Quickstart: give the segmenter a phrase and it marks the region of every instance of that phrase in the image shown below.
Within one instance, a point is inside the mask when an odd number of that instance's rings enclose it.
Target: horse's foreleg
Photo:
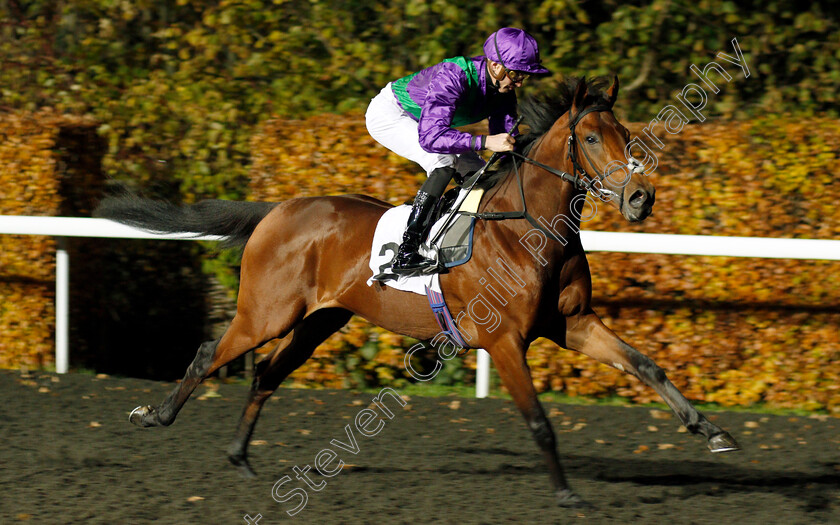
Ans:
[[[723,452],[736,450],[740,448],[732,436],[706,419],[701,413],[697,411],[667,377],[664,371],[650,358],[633,348],[618,337],[613,331],[606,327],[595,313],[591,313],[569,318],[566,325],[565,342],[555,341],[562,346],[578,351],[608,365],[633,375],[655,390],[676,414],[687,429],[693,433],[706,436],[711,452]]]
[[[247,458],[247,449],[262,407],[265,402],[276,390],[285,378],[310,358],[317,346],[346,323],[352,315],[345,310],[331,309],[317,311],[302,321],[293,331],[280,341],[275,349],[257,364],[247,403],[240,419],[234,439],[228,449],[228,457],[244,477],[255,477],[254,473]]]
[[[520,342],[509,341],[495,345],[490,350],[491,356],[500,376],[524,418],[547,462],[552,483],[560,505],[570,507],[585,505],[581,499],[570,489],[557,453],[555,433],[537,397],[528,366],[525,359],[525,345]]]

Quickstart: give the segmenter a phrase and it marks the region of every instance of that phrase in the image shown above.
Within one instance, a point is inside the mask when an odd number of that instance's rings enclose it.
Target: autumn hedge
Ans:
[[[0,182],[4,190],[0,193],[0,214],[48,216],[57,215],[67,203],[68,197],[62,182],[68,175],[67,150],[61,151],[77,133],[95,133],[95,127],[90,119],[61,115],[47,110],[36,113],[4,114],[0,124]],[[47,236],[0,235],[0,359],[0,368],[19,367],[48,367],[54,364],[54,325],[55,241]],[[77,158],[70,163],[78,167],[84,164],[83,158]]]
[[[830,262],[595,253],[589,255],[596,307],[610,327],[669,371],[672,379],[690,398],[728,405],[747,405],[759,402],[781,407],[840,411],[840,266]],[[627,224],[613,208],[602,208],[586,229],[662,233],[832,239],[840,233],[840,214],[835,201],[840,192],[840,131],[835,120],[767,117],[744,122],[724,122],[690,125],[668,139],[651,179],[658,191],[654,214],[641,225]],[[251,200],[279,200],[299,196],[362,191],[396,204],[413,195],[423,178],[418,169],[374,143],[366,133],[362,114],[324,115],[301,121],[269,120],[252,139],[253,164]],[[342,386],[406,380],[402,350],[412,342],[357,320],[326,342],[293,378],[298,382]],[[533,345],[528,355],[535,383],[540,390],[559,390],[571,395],[622,396],[638,401],[654,401],[656,394],[631,377],[542,340]],[[440,381],[455,382],[453,366]],[[465,359],[467,368],[474,367],[474,355]],[[630,129],[638,134],[644,125],[636,123]]]
[[[828,128],[832,121],[813,120],[818,130],[812,137],[809,126],[763,117],[769,113],[838,116],[840,23],[832,1],[771,0],[760,5],[716,0],[688,4],[666,0],[646,2],[569,2],[565,0],[494,2],[389,0],[284,2],[244,1],[55,2],[36,0],[28,2],[1,2],[0,93],[3,114],[47,108],[97,119],[96,133],[107,145],[100,164],[104,175],[146,194],[186,203],[207,198],[245,199],[254,173],[253,195],[272,200],[299,194],[365,192],[396,202],[411,195],[422,180],[413,167],[373,146],[362,128],[360,110],[385,83],[450,56],[478,54],[487,35],[502,25],[524,27],[540,41],[543,61],[555,74],[620,75],[622,84],[618,113],[622,119],[648,119],[692,79],[689,65],[703,66],[722,52],[731,54],[732,38],[737,38],[752,75],[732,82],[707,102],[708,115],[757,120],[746,124],[691,127],[668,143],[661,170],[653,177],[659,188],[657,211],[641,231],[734,232],[792,236],[832,236],[837,223],[829,199],[812,198],[835,171],[824,166],[836,161],[836,137]],[[732,261],[596,254],[591,257],[599,303],[622,333],[648,351],[655,351],[634,338],[632,321],[648,310],[691,324],[700,310],[724,317],[754,308],[759,319],[777,315],[771,326],[798,336],[816,316],[833,315],[837,303],[829,265]],[[326,361],[308,367],[306,373],[335,383],[369,381],[399,373],[396,355],[389,366],[370,364],[344,349],[339,369]],[[50,263],[28,265],[21,254],[15,261],[1,261],[23,301],[35,300],[44,289]],[[235,289],[236,257],[210,254],[202,261],[207,275]],[[578,356],[567,355],[560,362],[576,362],[572,377],[559,384],[568,390],[599,385]],[[129,267],[126,260],[156,259],[140,246],[124,250],[121,274],[105,274],[117,284],[146,267]],[[271,113],[288,118],[356,110],[349,118],[327,115],[310,120],[263,124]],[[613,211],[604,211],[589,227],[606,229],[625,228]],[[19,253],[51,253],[48,239],[19,242],[41,243]],[[28,170],[25,151],[7,147],[4,152]],[[366,353],[404,343],[384,335]],[[784,383],[771,378],[757,396],[763,400]],[[526,84],[528,93],[551,91],[550,80]],[[534,368],[542,389],[561,381]],[[17,205],[30,194],[3,189]],[[33,332],[22,319],[11,313],[17,331]],[[91,341],[109,330],[92,321]],[[122,297],[127,319],[137,297]],[[659,343],[672,351],[681,344],[676,337]],[[461,370],[451,367],[445,381],[458,381]],[[193,275],[191,254],[185,253],[187,273]],[[722,402],[747,396],[739,389]],[[765,199],[777,194],[794,194],[791,199]],[[825,286],[812,272],[827,272]],[[33,348],[32,363],[45,362]],[[53,318],[45,309],[40,324]],[[538,360],[543,345],[531,352]],[[167,274],[173,284],[185,281]],[[297,153],[284,157],[287,146]]]
[[[610,327],[669,371],[672,379],[690,398],[728,405],[749,405],[760,401],[779,407],[818,409],[840,414],[840,341],[836,327],[840,319],[840,271],[836,263],[803,261],[590,253],[596,307]],[[837,238],[840,221],[833,199],[840,191],[838,180],[840,136],[835,120],[814,118],[805,120],[768,117],[746,122],[705,123],[686,127],[680,134],[669,137],[652,180],[658,189],[655,213],[642,225],[629,225],[611,207],[602,209],[585,227],[597,230],[770,237]],[[412,196],[424,178],[417,168],[374,143],[365,131],[361,112],[342,115],[324,115],[303,120],[270,119],[252,136],[251,199],[277,201],[297,196],[362,192],[397,204]],[[66,157],[67,127],[94,132],[91,122],[44,112],[9,116],[3,120],[0,177],[7,182],[0,204],[3,214],[49,215],[58,213],[67,202],[65,179],[83,159]],[[0,269],[2,366],[50,367],[52,358],[54,242],[47,238],[0,236],[2,264]],[[297,384],[339,387],[384,384],[402,385],[409,380],[403,364],[404,350],[414,342],[356,319],[320,347],[313,358],[292,377]],[[629,376],[544,341],[536,341],[528,355],[536,385],[541,391],[558,390],[571,395],[621,396],[638,401],[656,400],[654,393]],[[436,381],[444,383],[472,382],[473,352],[448,366]],[[643,125],[630,125],[637,134]]]

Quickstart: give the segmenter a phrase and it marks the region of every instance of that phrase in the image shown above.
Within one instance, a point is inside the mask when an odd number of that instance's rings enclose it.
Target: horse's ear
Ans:
[[[619,89],[619,80],[617,75],[615,75],[614,80],[612,84],[606,92],[608,100],[609,106],[612,107],[616,101]]]
[[[572,106],[575,110],[575,113],[579,112],[585,105],[584,103],[587,93],[587,83],[585,78],[583,78],[578,82],[573,98],[573,102]]]

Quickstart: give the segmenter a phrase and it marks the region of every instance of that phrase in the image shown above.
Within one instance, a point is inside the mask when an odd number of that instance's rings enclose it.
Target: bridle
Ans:
[[[591,112],[611,111],[611,107],[604,105],[596,105],[585,108],[577,113],[569,122],[570,135],[568,141],[568,158],[571,162],[573,167],[573,174],[554,168],[516,151],[509,152],[513,157],[537,166],[562,179],[573,184],[576,189],[584,190],[603,195],[618,195],[604,186],[603,181],[616,171],[630,167],[634,172],[642,168],[636,160],[631,158],[630,162],[624,163],[605,173],[599,175],[594,163],[585,148],[579,143],[576,135],[575,128],[582,118]],[[554,240],[564,243],[554,232],[548,230],[527,211],[523,182],[515,159],[514,168],[517,177],[523,209],[518,211],[510,212],[502,212],[462,213],[466,215],[486,220],[525,219],[533,226]],[[580,149],[589,164],[596,175],[591,177],[579,163],[575,149]]]
[[[568,140],[568,152],[567,157],[574,169],[572,174],[559,170],[530,158],[518,152],[509,152],[514,156],[524,161],[535,165],[573,184],[576,189],[583,189],[595,193],[616,195],[616,193],[604,187],[603,181],[615,172],[630,166],[633,171],[638,165],[634,158],[629,162],[620,165],[605,173],[600,174],[586,149],[578,141],[575,128],[582,118],[591,112],[611,111],[611,107],[604,105],[595,105],[583,109],[570,119],[569,126],[570,134]],[[575,149],[582,151],[587,161],[596,175],[591,177],[579,162]]]

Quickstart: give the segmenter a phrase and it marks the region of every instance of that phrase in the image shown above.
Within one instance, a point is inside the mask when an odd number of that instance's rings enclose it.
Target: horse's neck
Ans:
[[[550,228],[568,241],[579,237],[580,220],[570,209],[571,200],[580,193],[572,184],[562,180],[557,176],[535,165],[517,161],[519,169],[513,168],[507,176],[488,197],[484,211],[514,211],[524,209],[519,184],[520,176],[525,196],[525,205],[528,213],[542,224],[544,228]],[[567,119],[563,118],[533,146],[527,155],[534,160],[568,173],[574,172],[568,157],[567,146],[568,142]],[[523,236],[534,228],[529,221],[520,219],[503,221],[506,227],[516,234]],[[560,244],[549,239],[550,245],[560,248]]]

